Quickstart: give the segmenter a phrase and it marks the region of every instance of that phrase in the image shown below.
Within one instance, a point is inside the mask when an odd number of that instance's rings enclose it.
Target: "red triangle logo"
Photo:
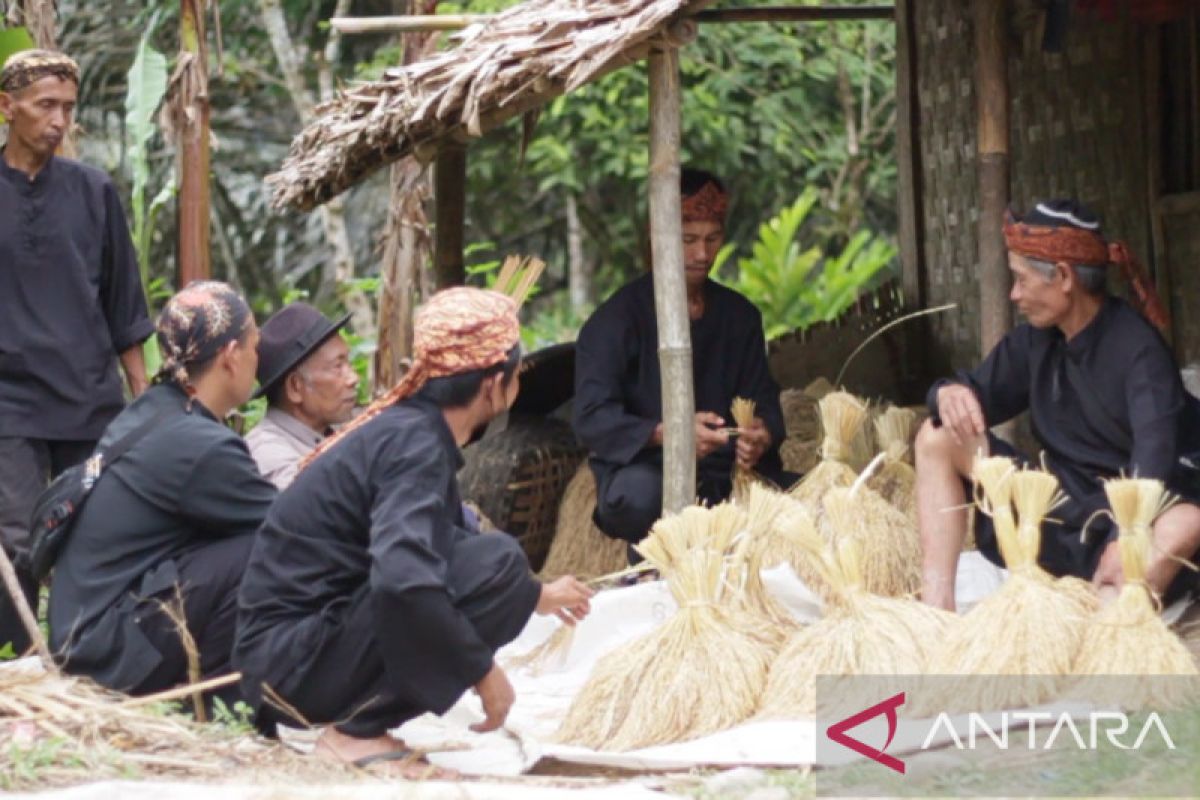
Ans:
[[[884,752],[894,738],[898,725],[897,708],[905,703],[906,694],[901,692],[892,697],[829,726],[826,733],[829,739],[879,763],[901,774],[906,774],[905,762],[889,755]],[[888,737],[882,749],[875,748],[849,736],[846,732],[880,715],[886,715],[888,726]]]

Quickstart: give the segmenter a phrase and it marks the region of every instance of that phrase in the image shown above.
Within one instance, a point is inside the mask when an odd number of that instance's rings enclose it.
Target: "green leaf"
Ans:
[[[22,27],[13,28],[0,28],[0,67],[2,67],[9,57],[15,53],[34,48],[36,44],[26,28]],[[0,124],[6,121],[4,116],[0,113]]]

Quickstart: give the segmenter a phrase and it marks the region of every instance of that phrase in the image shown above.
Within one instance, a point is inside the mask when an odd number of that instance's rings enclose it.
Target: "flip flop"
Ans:
[[[350,762],[354,767],[363,768],[367,767],[373,764],[407,760],[411,760],[415,761],[420,758],[419,754],[408,748],[399,748],[397,750],[374,754],[360,758]]]
[[[429,762],[421,753],[404,747],[395,750],[366,756],[350,762],[355,768],[366,769],[374,765],[403,762],[414,769],[414,775],[397,775],[407,780],[420,780],[424,779],[441,780],[456,780],[459,776],[457,772],[439,767]]]

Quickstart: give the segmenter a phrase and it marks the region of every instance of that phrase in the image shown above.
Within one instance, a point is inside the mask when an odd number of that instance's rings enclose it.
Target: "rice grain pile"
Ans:
[[[1064,686],[1076,659],[1090,615],[1096,608],[1095,596],[1071,584],[1061,584],[1036,564],[1041,542],[1040,524],[1061,499],[1055,476],[1036,470],[1018,470],[1011,460],[999,457],[978,460],[974,472],[981,511],[992,517],[1000,551],[1011,574],[1001,588],[974,607],[936,650],[929,669],[933,674],[963,676],[943,683],[929,708],[916,711],[978,711],[1035,706],[1056,696]],[[1023,680],[983,680],[969,676],[1023,676]]]
[[[1130,710],[1175,708],[1196,701],[1196,681],[1170,681],[1138,680],[1136,676],[1189,676],[1194,678],[1200,675],[1192,655],[1177,635],[1163,622],[1145,578],[1153,547],[1152,525],[1157,516],[1171,504],[1162,482],[1146,479],[1117,479],[1105,482],[1105,489],[1119,533],[1118,541],[1125,582],[1117,598],[1098,612],[1087,626],[1074,668],[1075,673],[1086,676],[1071,692],[1075,696],[1112,702]]]
[[[821,399],[818,405],[824,434],[821,451],[821,462],[790,490],[791,496],[819,514],[823,496],[830,488],[851,486],[857,477],[856,471],[870,461],[870,453],[864,449],[863,431],[870,418],[867,404],[847,392],[833,392]]]
[[[585,461],[579,468],[565,489],[559,508],[555,534],[545,563],[539,575],[543,580],[551,580],[566,575],[575,575],[583,579],[605,575],[620,570],[628,564],[627,542],[605,536],[593,523],[592,516],[596,503],[596,487],[592,470]]]

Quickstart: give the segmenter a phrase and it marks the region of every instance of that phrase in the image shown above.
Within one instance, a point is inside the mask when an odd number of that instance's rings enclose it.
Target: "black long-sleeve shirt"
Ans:
[[[1034,435],[1044,449],[1048,467],[1058,476],[1065,492],[1091,512],[1106,506],[1101,480],[1122,474],[1159,479],[1176,489],[1181,417],[1185,407],[1185,390],[1168,346],[1155,329],[1123,300],[1109,296],[1092,322],[1068,342],[1058,328],[1038,329],[1026,323],[1015,327],[973,371],[960,371],[955,378],[936,382],[929,391],[926,404],[938,425],[937,391],[952,381],[970,386],[979,398],[988,427],[1001,424],[1029,410]],[[1078,369],[1077,374],[1112,424],[1122,426],[1118,437],[1080,395],[1066,368],[1068,358]],[[1098,530],[1111,527],[1102,519],[1092,526]]]
[[[649,450],[652,431],[662,419],[661,380],[652,275],[648,274],[629,283],[598,308],[579,333],[576,348],[574,428],[582,443],[589,449],[597,480]],[[738,396],[756,401],[756,412],[772,436],[772,445],[759,464],[767,472],[780,470],[778,447],[786,435],[779,399],[779,388],[769,372],[760,312],[740,294],[711,280],[705,283],[705,310],[700,319],[691,321],[695,410],[714,412],[729,422],[732,402]],[[697,466],[701,473],[729,475],[735,459],[733,441],[702,459]]]
[[[127,222],[115,187],[105,173],[70,160],[54,157],[31,182],[26,174],[7,165],[0,155],[0,436],[69,440],[97,439],[125,404],[115,356],[142,342],[152,333]]]
[[[276,502],[256,539],[239,597],[239,631],[233,661],[258,686],[265,682],[286,697],[289,688],[303,682],[318,655],[323,633],[339,623],[354,594],[365,585],[370,594],[377,629],[374,633],[389,678],[397,694],[434,713],[444,713],[491,669],[494,654],[456,603],[456,588],[446,577],[459,540],[482,535],[465,527],[456,477],[463,458],[439,408],[424,399],[413,398],[386,409],[304,470]],[[514,615],[532,616],[540,593],[540,584],[529,574]]]
[[[103,450],[146,421],[161,417],[148,434],[123,456],[105,469],[77,518],[69,538],[55,566],[49,604],[51,647],[66,654],[68,667],[113,688],[128,689],[139,685],[161,661],[161,656],[146,639],[133,619],[138,598],[161,596],[179,580],[174,558],[190,548],[223,537],[253,534],[264,518],[277,490],[259,474],[243,440],[196,401],[188,408],[186,395],[173,384],[152,386],[113,421],[99,442]]]

